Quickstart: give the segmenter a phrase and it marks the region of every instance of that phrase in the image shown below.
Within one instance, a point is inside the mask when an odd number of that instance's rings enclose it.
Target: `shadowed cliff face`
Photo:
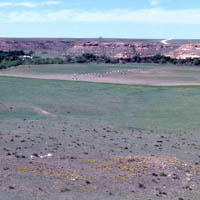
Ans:
[[[145,56],[152,56],[157,54],[168,55],[172,57],[180,58],[193,57],[200,57],[200,45],[199,41],[185,40],[140,40],[118,39],[57,39],[8,39],[0,39],[0,50],[16,50],[33,51],[48,54],[54,56],[65,56],[63,55],[78,56],[84,53],[90,53],[94,54],[98,56],[105,56],[115,58],[130,58],[136,55]]]

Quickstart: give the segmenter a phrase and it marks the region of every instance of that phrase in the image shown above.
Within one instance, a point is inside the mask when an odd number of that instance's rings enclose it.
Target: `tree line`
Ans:
[[[34,52],[31,51],[27,53],[21,50],[19,51],[0,51],[0,69],[3,69],[8,68],[13,66],[24,65],[30,65],[51,64],[59,64],[80,63],[89,63],[93,62],[100,63],[109,63],[113,64],[118,63],[147,63],[164,64],[185,65],[193,65],[197,66],[200,65],[200,58],[191,58],[181,59],[173,58],[168,56],[160,55],[150,56],[146,57],[138,55],[134,56],[131,58],[112,58],[104,56],[97,56],[93,54],[89,53],[82,54],[81,56],[76,56],[74,57],[68,56],[51,58],[45,57],[34,56]]]

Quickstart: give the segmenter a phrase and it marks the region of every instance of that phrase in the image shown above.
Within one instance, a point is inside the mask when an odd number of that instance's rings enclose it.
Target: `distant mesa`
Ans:
[[[168,56],[175,58],[200,57],[200,40],[173,40],[169,39],[157,40],[122,39],[107,39],[100,37],[96,39],[32,39],[0,38],[0,50],[19,50],[39,52],[44,54],[58,56],[63,56],[67,55],[72,56],[79,56],[85,53],[89,53],[93,54],[97,56],[106,56],[112,58],[131,58],[136,55],[145,56],[153,56],[158,54]]]

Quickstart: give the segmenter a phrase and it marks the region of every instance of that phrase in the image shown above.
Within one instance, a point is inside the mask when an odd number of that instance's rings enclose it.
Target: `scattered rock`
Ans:
[[[87,184],[91,184],[91,182],[87,180],[86,183]]]
[[[9,190],[10,188],[12,190],[16,188],[13,186],[9,186]]]
[[[145,184],[140,183],[138,184],[139,188],[143,189],[147,188],[143,185]]]
[[[67,192],[72,191],[66,187],[62,187],[64,188],[61,188],[60,192]]]

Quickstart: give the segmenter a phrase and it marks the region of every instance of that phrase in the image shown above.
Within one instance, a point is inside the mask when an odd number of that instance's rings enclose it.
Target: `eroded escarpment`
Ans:
[[[200,57],[200,43],[195,43],[197,44],[188,44],[182,45],[178,48],[177,49],[166,54],[168,56],[172,57],[185,59],[189,57],[194,58]]]
[[[159,54],[178,58],[195,57],[200,57],[200,52],[199,41],[181,40],[142,40],[120,39],[101,39],[103,38],[95,39],[13,39],[0,39],[0,50],[16,50],[33,51],[56,56],[66,56],[64,55],[77,56],[81,55],[84,53],[91,53],[97,56],[105,56],[113,58],[130,58],[137,55],[144,56],[153,56]]]

